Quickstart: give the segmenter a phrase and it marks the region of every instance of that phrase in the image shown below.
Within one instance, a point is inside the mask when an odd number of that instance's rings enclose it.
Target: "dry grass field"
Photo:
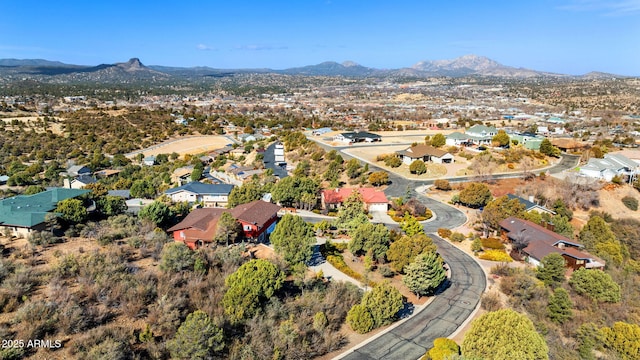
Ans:
[[[213,135],[203,135],[199,136],[192,136],[168,140],[159,144],[154,145],[148,148],[127,154],[127,157],[133,157],[139,153],[141,153],[147,156],[162,154],[170,154],[174,152],[178,153],[179,155],[192,154],[196,154],[208,152],[224,147],[225,145],[233,143],[231,139],[225,136]]]

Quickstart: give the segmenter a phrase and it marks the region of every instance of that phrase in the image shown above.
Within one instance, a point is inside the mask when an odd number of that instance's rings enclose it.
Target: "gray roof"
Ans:
[[[165,191],[165,194],[170,195],[180,191],[185,191],[202,195],[229,195],[234,186],[230,184],[206,184],[199,182],[195,181],[186,184],[182,186],[170,189]]]

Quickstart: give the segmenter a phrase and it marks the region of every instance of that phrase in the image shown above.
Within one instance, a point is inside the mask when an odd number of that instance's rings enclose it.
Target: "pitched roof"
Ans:
[[[7,226],[32,227],[45,221],[46,214],[56,208],[58,202],[70,198],[74,198],[89,192],[89,190],[72,189],[62,188],[54,188],[46,191],[31,195],[20,195],[0,200],[0,224]]]
[[[401,151],[396,152],[399,154],[413,158],[421,158],[425,156],[430,156],[441,157],[449,153],[444,150],[436,148],[435,147],[423,144],[418,144],[420,145],[413,146]]]
[[[179,223],[168,229],[167,231],[174,231],[192,228],[205,232],[211,228],[215,229],[215,225],[223,212],[229,212],[229,209],[215,208],[199,208],[192,211]]]
[[[324,198],[324,202],[327,204],[340,204],[350,196],[354,191],[358,191],[361,195],[364,203],[368,204],[377,203],[388,203],[388,200],[386,196],[382,191],[372,188],[341,188],[337,189],[326,189],[321,192]]]
[[[281,208],[280,206],[260,200],[256,200],[246,204],[240,204],[231,210],[232,215],[237,219],[255,225],[262,226],[268,222]]]
[[[514,194],[509,193],[507,196],[510,200],[515,199],[516,199],[525,207],[525,211],[529,211],[538,208],[551,213],[555,214],[555,212],[542,206],[523,198]]]
[[[502,228],[508,231],[507,237],[513,240],[519,237],[529,240],[541,241],[553,246],[561,242],[573,245],[573,246],[582,247],[582,244],[577,243],[570,239],[562,235],[556,233],[544,227],[529,221],[514,217],[510,217],[498,223]]]
[[[230,184],[207,184],[195,181],[186,184],[182,186],[166,190],[164,194],[170,195],[181,191],[185,191],[197,194],[204,195],[229,195],[234,186]]]
[[[85,166],[79,165],[72,165],[74,166],[70,166],[67,170],[67,173],[72,176],[77,176],[81,174],[90,174],[92,170]]]
[[[488,126],[477,124],[472,126],[465,132],[469,133],[473,133],[489,135],[491,133],[497,133],[497,129],[496,128],[492,126]]]

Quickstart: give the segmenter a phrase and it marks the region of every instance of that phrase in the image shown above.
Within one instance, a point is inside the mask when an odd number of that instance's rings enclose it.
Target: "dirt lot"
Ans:
[[[227,144],[234,143],[231,139],[225,136],[213,135],[202,135],[200,136],[191,136],[168,140],[162,143],[152,146],[148,148],[127,154],[127,157],[133,157],[139,153],[143,153],[146,156],[162,154],[170,154],[175,152],[181,155],[188,154],[197,154],[215,150],[223,147]]]
[[[17,120],[26,124],[30,124],[36,122],[39,118],[42,119],[42,117],[36,116],[27,116],[23,117],[17,117],[1,118],[0,120],[4,121],[8,125],[7,129],[11,127],[10,125],[13,120]],[[59,123],[50,123],[48,128],[55,134],[62,134],[62,124],[58,122]],[[35,130],[38,132],[45,132],[40,128]],[[60,121],[60,119],[56,118],[56,121]]]

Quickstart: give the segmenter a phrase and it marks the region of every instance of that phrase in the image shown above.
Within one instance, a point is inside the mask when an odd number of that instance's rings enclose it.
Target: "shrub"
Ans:
[[[439,180],[435,180],[434,184],[435,188],[439,190],[448,191],[452,189],[452,188],[448,180],[444,179],[437,179]]]
[[[346,320],[350,327],[355,331],[361,334],[367,333],[373,329],[374,325],[374,320],[372,315],[366,306],[361,304],[356,304],[348,312]]]
[[[381,266],[380,265],[379,270],[380,274],[384,277],[393,277],[395,273],[394,271],[387,266],[385,265]]]
[[[492,261],[505,262],[512,262],[513,260],[505,251],[492,249],[494,250],[488,250],[479,256],[480,259]]]
[[[570,278],[569,283],[574,290],[581,295],[587,296],[597,301],[615,303],[621,301],[621,295],[620,286],[612,279],[610,275],[602,271],[596,270],[591,270],[582,268],[575,271]]]
[[[484,249],[492,249],[503,250],[505,247],[501,240],[498,238],[482,238],[484,239],[480,239],[481,244]]]
[[[635,211],[639,210],[638,209],[638,200],[635,198],[630,196],[626,196],[622,198],[622,200],[623,204],[629,209]]]
[[[457,232],[453,232],[450,237],[450,240],[456,242],[460,242],[464,241],[466,237],[465,236],[464,234]]]
[[[460,353],[460,349],[457,343],[453,340],[446,338],[437,338],[434,340],[434,344],[433,348],[428,351],[428,355],[430,359],[435,360],[441,360],[450,359]]]
[[[399,167],[402,163],[402,160],[398,157],[392,156],[394,157],[389,156],[391,157],[388,157],[384,160],[385,164],[386,165],[390,167],[395,168]]]
[[[488,292],[482,295],[481,300],[481,308],[488,311],[496,311],[502,309],[502,302],[499,293],[495,292]]]
[[[438,235],[443,238],[448,238],[452,235],[452,231],[448,229],[444,228],[439,228],[437,231]]]

